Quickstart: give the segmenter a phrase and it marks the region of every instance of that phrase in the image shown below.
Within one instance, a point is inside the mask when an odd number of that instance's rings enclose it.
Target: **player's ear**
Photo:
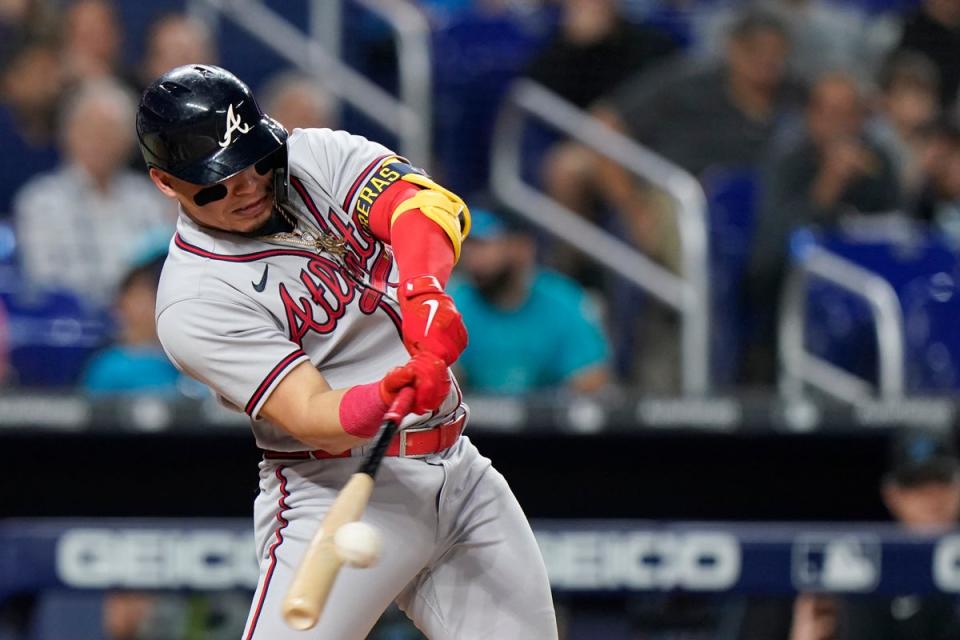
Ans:
[[[156,168],[151,167],[148,172],[150,179],[159,190],[165,195],[169,197],[176,197],[177,193],[173,187],[171,177],[170,175]]]

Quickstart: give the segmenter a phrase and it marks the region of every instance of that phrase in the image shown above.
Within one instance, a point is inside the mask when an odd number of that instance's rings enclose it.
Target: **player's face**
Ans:
[[[187,214],[199,224],[223,231],[243,233],[253,231],[265,223],[270,217],[273,205],[272,169],[262,175],[252,166],[230,178],[213,185],[198,185],[181,180],[159,170],[151,169],[150,176],[156,186],[166,195],[177,199]]]

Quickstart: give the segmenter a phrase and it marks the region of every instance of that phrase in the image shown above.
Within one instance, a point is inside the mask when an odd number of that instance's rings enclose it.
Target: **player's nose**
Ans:
[[[234,177],[233,188],[234,194],[240,196],[252,194],[258,189],[260,181],[259,176],[252,165]]]

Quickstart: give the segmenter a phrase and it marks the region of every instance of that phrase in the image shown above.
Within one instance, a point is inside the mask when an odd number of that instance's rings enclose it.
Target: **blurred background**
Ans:
[[[533,524],[549,568],[564,639],[699,640],[960,639],[960,468],[956,448],[960,322],[960,0],[0,0],[0,449],[5,455],[0,504],[0,640],[238,638],[256,580],[251,518],[259,456],[243,417],[230,414],[165,360],[153,326],[154,291],[177,213],[150,185],[137,152],[133,122],[139,91],[169,67],[196,62],[221,64],[249,83],[263,108],[286,126],[344,128],[395,148],[470,203],[475,220],[451,289],[470,329],[470,345],[457,366],[473,413],[469,435],[507,477]],[[422,637],[395,611],[388,611],[371,638],[404,640]]]

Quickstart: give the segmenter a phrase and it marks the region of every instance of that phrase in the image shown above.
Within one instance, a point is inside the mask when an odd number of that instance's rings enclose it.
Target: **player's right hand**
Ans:
[[[380,383],[380,395],[386,405],[391,406],[398,393],[406,387],[412,387],[415,393],[411,411],[415,413],[427,413],[439,408],[448,394],[451,383],[446,363],[440,358],[428,352],[418,352],[407,363],[388,372]]]

